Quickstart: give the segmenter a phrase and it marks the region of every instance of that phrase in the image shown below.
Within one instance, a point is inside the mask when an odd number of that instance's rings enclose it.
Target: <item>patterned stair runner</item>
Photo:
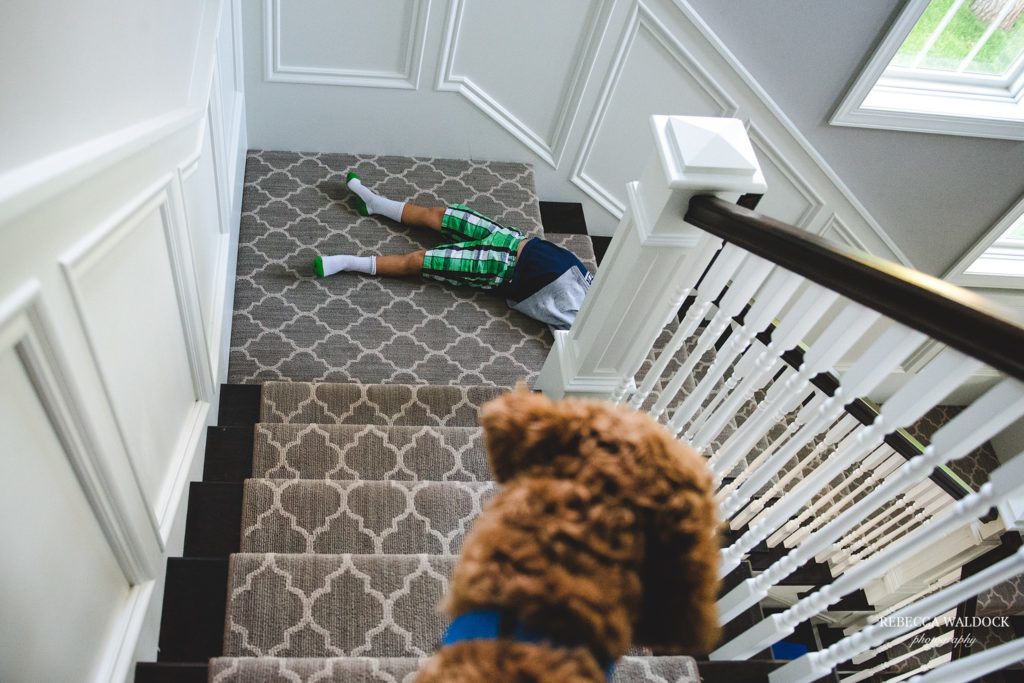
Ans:
[[[223,657],[212,661],[210,680],[222,683],[250,681],[413,681],[420,662],[432,653],[447,623],[439,608],[465,535],[495,488],[489,477],[481,429],[476,424],[478,407],[504,390],[491,386],[360,385],[269,382],[262,387],[261,422],[256,426],[253,478],[245,481],[240,553],[231,555]],[[617,683],[684,682],[701,680],[691,657],[624,657],[614,679]]]
[[[405,228],[386,219],[359,216],[343,179],[349,169],[358,172],[367,186],[390,197],[431,205],[466,203],[503,224],[533,235],[541,232],[539,205],[534,190],[533,170],[528,164],[387,156],[250,151],[246,165],[232,328],[229,382],[242,383],[282,380],[380,383],[481,384],[509,387],[519,380],[533,381],[546,357],[553,338],[545,326],[507,308],[503,300],[488,293],[411,279],[384,279],[344,273],[329,278],[315,279],[310,266],[317,253],[402,254],[450,240],[426,230]],[[586,236],[546,235],[549,239],[567,245],[592,267],[594,253]]]
[[[413,683],[419,666],[423,660],[419,658],[382,658],[360,657],[336,658],[267,658],[217,658],[212,661],[210,680],[214,683],[263,683],[280,680],[292,683],[305,683],[343,681],[347,683]],[[613,683],[643,683],[650,682],[667,683],[700,681],[696,663],[690,657],[623,657],[618,664]]]
[[[476,427],[440,427],[426,426],[384,427],[372,425],[300,425],[264,423],[256,427],[253,476],[277,479],[334,479],[468,481],[486,481],[490,479],[481,429]]]
[[[316,553],[405,553],[459,554],[465,534],[486,500],[494,491],[494,484],[477,482],[389,481],[354,481],[252,479],[246,482],[243,507],[241,547],[243,552]]]

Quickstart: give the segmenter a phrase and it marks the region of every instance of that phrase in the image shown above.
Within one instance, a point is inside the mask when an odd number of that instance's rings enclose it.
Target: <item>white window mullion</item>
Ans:
[[[964,72],[973,61],[977,55],[995,32],[1014,6],[1013,0],[1006,0],[1004,6],[1000,12],[989,25],[984,33],[969,53],[958,66],[956,71],[960,73]]]
[[[910,66],[914,69],[918,68],[928,53],[948,26],[956,14],[964,4],[965,0],[956,0],[932,33],[928,38],[920,51],[915,57]]]

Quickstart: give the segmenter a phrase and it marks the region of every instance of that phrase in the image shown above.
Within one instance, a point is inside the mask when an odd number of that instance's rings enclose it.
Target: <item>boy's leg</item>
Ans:
[[[346,255],[324,256],[317,256],[314,260],[314,272],[319,277],[331,276],[339,272],[356,272],[391,277],[401,277],[421,274],[425,253],[424,249],[407,254],[384,256],[369,256],[363,257]]]
[[[405,225],[428,228],[440,232],[442,218],[445,212],[445,207],[427,207],[414,204],[410,202],[401,202],[389,199],[375,193],[364,186],[359,176],[353,172],[349,172],[347,182],[348,188],[357,195],[357,210],[362,215],[382,215]]]

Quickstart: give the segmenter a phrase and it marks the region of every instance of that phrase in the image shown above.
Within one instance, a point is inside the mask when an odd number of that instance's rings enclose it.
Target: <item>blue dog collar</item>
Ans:
[[[496,640],[500,638],[508,638],[517,642],[535,644],[546,643],[554,647],[569,649],[576,646],[560,643],[535,630],[530,629],[517,620],[503,623],[503,613],[497,609],[471,611],[458,616],[449,625],[441,641],[442,646],[447,646],[462,642],[474,640]],[[605,677],[610,681],[615,671],[615,661],[613,660],[605,665]]]

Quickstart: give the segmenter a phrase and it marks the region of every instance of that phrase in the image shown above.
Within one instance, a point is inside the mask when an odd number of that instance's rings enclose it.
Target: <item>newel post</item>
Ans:
[[[602,265],[571,330],[555,332],[555,342],[534,387],[552,398],[579,396],[617,398],[629,388],[646,355],[694,282],[688,275],[707,264],[696,263],[702,239],[715,239],[683,221],[691,198],[699,194],[715,194],[735,202],[740,194],[765,192],[765,181],[743,123],[737,119],[675,116],[651,116],[656,152],[639,181],[628,183],[628,204]]]
[[[629,388],[650,348],[688,292],[688,272],[699,265],[693,262],[699,244],[706,234],[682,220],[691,198],[697,195],[717,195],[732,202],[745,193],[765,193],[765,180],[741,120],[696,117],[654,116],[650,118],[656,153],[639,180],[627,184],[629,201],[589,293],[570,331],[555,333],[555,342],[535,387],[555,399],[570,395],[616,398]]]

